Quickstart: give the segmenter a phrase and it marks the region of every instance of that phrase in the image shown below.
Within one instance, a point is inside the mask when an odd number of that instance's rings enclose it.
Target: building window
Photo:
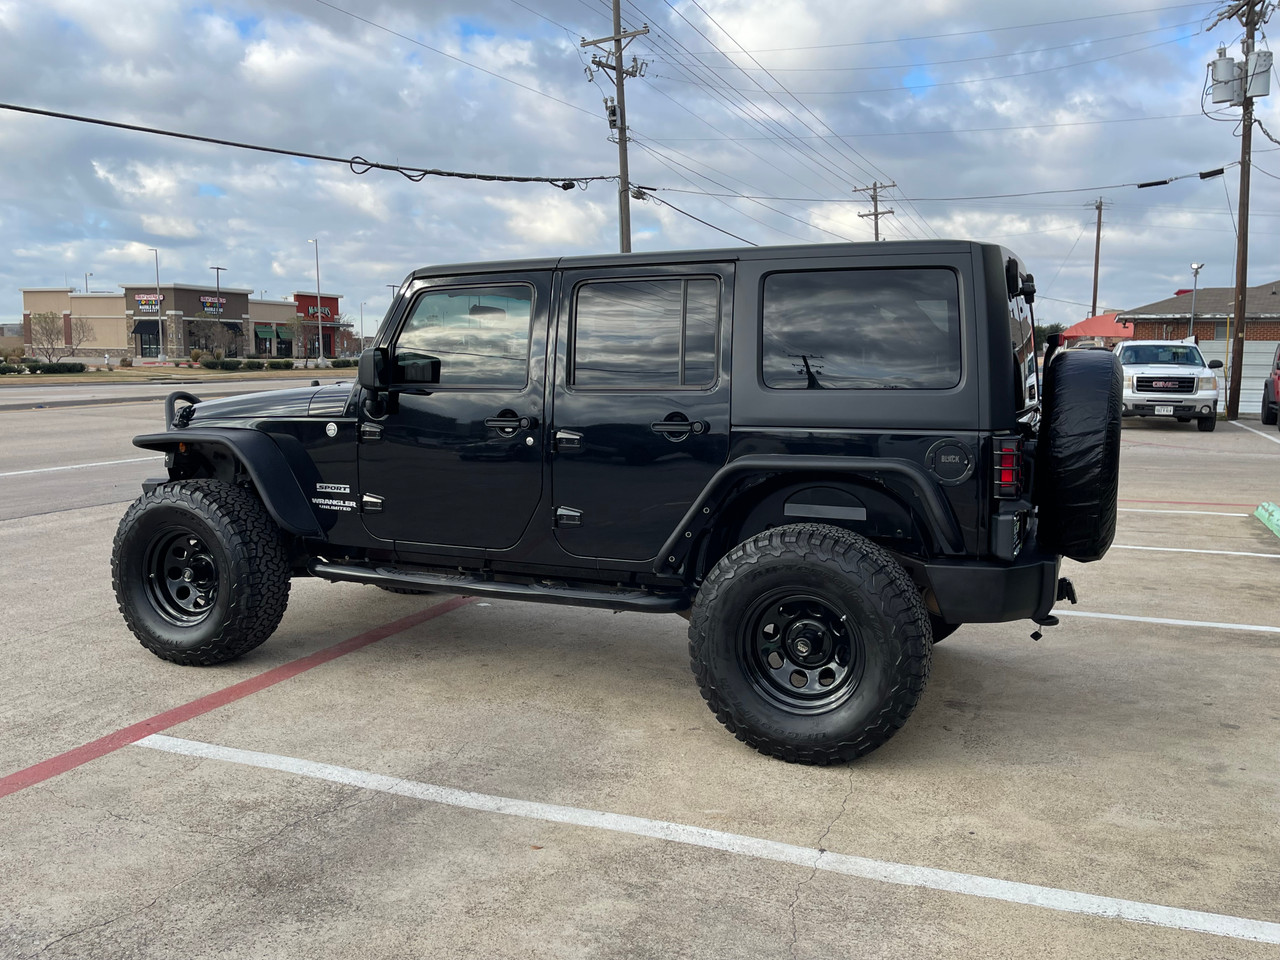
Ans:
[[[576,297],[569,380],[574,387],[644,389],[689,387],[702,388],[711,385],[716,379],[719,314],[719,283],[716,279],[691,279],[604,281],[581,284]]]
[[[139,356],[146,358],[153,358],[159,356],[159,341],[158,334],[151,334],[143,333],[139,335]]]

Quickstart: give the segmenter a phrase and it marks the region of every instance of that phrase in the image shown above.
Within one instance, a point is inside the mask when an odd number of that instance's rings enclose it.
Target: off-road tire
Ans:
[[[198,479],[163,484],[135,501],[122,518],[112,547],[112,581],[120,611],[139,642],[158,657],[182,665],[208,666],[232,660],[264,642],[276,629],[288,604],[290,569],[281,532],[254,491],[220,480]]]
[[[1265,425],[1277,425],[1278,413],[1276,404],[1272,399],[1268,397],[1266,388],[1264,385],[1261,408],[1261,422]]]
[[[818,524],[795,524],[767,530],[736,546],[709,572],[694,600],[689,629],[691,666],[704,700],[721,723],[742,742],[763,753],[791,762],[819,765],[849,761],[881,746],[906,722],[921,696],[932,664],[928,613],[910,576],[886,551],[864,538],[842,529]],[[794,646],[812,623],[833,628],[826,634],[835,653],[825,667],[818,661],[800,664]],[[760,659],[762,637],[775,637],[779,649]],[[812,689],[794,690],[797,673],[803,675]],[[825,671],[833,680],[827,689],[820,687]],[[848,663],[839,663],[842,648]]]
[[[1123,391],[1122,368],[1116,355],[1101,351],[1061,350],[1053,355],[1045,371],[1040,440],[1037,455],[1035,500],[1039,506],[1039,544],[1046,552],[1060,554],[1083,563],[1101,559],[1113,541],[1116,526]]]
[[[1197,427],[1200,432],[1213,432],[1216,428],[1217,420],[1216,416],[1197,418]]]

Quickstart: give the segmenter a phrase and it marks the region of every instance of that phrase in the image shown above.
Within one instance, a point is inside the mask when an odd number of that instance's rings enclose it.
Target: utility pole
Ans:
[[[1225,47],[1219,47],[1219,57],[1210,64],[1213,83],[1212,101],[1243,107],[1241,134],[1241,150],[1234,317],[1230,338],[1230,370],[1226,410],[1227,420],[1238,420],[1245,336],[1249,206],[1252,128],[1254,123],[1253,98],[1268,95],[1272,56],[1270,51],[1255,51],[1255,35],[1267,9],[1266,0],[1240,0],[1223,9],[1209,29],[1228,19],[1237,18],[1246,30],[1241,45],[1244,62],[1237,62],[1227,57]]]
[[[881,239],[880,234],[879,221],[882,216],[894,215],[894,209],[879,210],[879,195],[881,190],[896,188],[896,183],[881,184],[873,180],[871,187],[855,188],[852,192],[856,193],[863,192],[870,192],[873,205],[873,211],[868,213],[864,212],[857,215],[861,218],[872,218],[874,226],[874,238],[877,243]]]
[[[1100,246],[1102,219],[1102,214],[1104,202],[1101,197],[1095,202],[1096,218],[1095,251],[1091,310],[1090,317],[1097,316],[1097,309],[1100,263]]]
[[[591,62],[593,66],[613,73],[616,93],[612,104],[605,102],[610,128],[616,130],[619,154],[619,216],[620,252],[631,253],[630,200],[630,187],[627,148],[627,130],[624,88],[626,79],[643,76],[648,64],[633,57],[629,68],[623,66],[622,55],[632,38],[649,33],[647,23],[638,30],[623,32],[621,26],[620,0],[612,0],[613,36],[588,40],[582,37],[580,47],[597,46],[603,49],[605,44],[611,43],[613,48],[603,59],[593,54]]]

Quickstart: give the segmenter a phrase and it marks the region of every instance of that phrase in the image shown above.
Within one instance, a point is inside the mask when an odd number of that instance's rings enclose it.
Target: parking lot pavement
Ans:
[[[1273,599],[1280,541],[1254,518],[1224,516],[1280,494],[1280,446],[1224,424],[1212,435],[1126,423],[1117,545],[1224,551],[1207,553],[1115,549],[1100,564],[1067,564],[1082,601],[1067,611],[1147,620],[1068,616],[1033,643],[1030,623],[966,626],[936,648],[933,675],[918,711],[891,743],[858,763],[836,768],[793,767],[748,751],[716,724],[689,676],[682,619],[510,603],[474,601],[440,613],[432,598],[396,596],[368,587],[295,580],[290,608],[275,637],[235,664],[200,671],[161,663],[136,644],[115,612],[106,563],[120,503],[0,520],[0,657],[0,779],[125,728],[145,724],[84,762],[0,798],[6,837],[0,856],[0,955],[19,957],[351,957],[832,957],[1274,957],[1280,937],[1280,767],[1280,622]],[[351,652],[292,676],[273,673],[354,637]],[[416,622],[371,643],[372,630],[408,617]],[[1235,623],[1228,628],[1150,620]],[[92,485],[95,469],[69,471]]]

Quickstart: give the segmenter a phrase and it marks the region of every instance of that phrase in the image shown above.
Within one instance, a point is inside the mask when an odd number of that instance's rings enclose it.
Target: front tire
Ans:
[[[1217,417],[1214,416],[1210,417],[1202,417],[1197,420],[1197,427],[1200,432],[1212,432],[1216,429]]]
[[[1264,386],[1261,409],[1261,422],[1265,425],[1277,425],[1277,408],[1273,401],[1268,397],[1267,390]]]
[[[796,524],[768,530],[735,547],[709,572],[694,601],[689,631],[691,665],[703,696],[719,721],[738,739],[761,752],[792,763],[829,764],[854,759],[881,746],[905,723],[921,696],[932,663],[928,614],[910,577],[886,551],[866,539],[839,528],[813,524]]]
[[[204,479],[163,484],[136,500],[121,519],[112,549],[112,581],[121,614],[141,644],[160,658],[183,665],[212,665],[232,660],[264,642],[278,626],[288,602],[290,570],[281,533],[255,492],[223,481]]]

